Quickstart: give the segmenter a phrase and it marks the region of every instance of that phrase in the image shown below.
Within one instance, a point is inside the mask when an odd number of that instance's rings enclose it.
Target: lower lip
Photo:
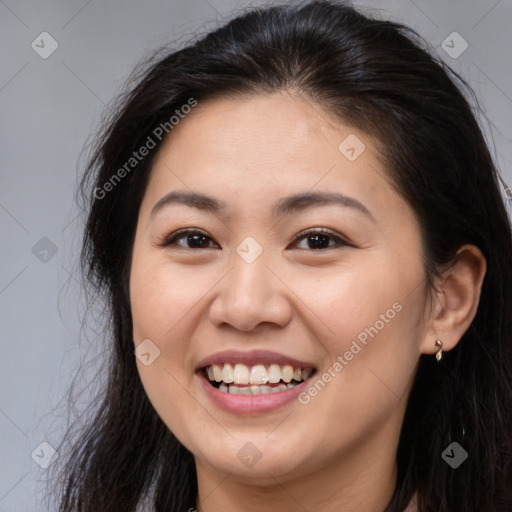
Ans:
[[[204,388],[207,394],[217,407],[229,413],[251,415],[264,413],[276,410],[295,400],[302,391],[309,385],[309,381],[311,377],[292,388],[281,391],[255,395],[238,395],[220,391],[212,386],[200,370],[197,375],[201,381]]]

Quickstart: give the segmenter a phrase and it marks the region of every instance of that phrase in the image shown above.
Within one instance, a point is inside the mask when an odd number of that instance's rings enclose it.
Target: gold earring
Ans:
[[[439,347],[439,351],[436,354],[436,358],[438,362],[441,360],[442,356],[442,346],[443,344],[441,340],[437,340],[435,343],[436,347]]]

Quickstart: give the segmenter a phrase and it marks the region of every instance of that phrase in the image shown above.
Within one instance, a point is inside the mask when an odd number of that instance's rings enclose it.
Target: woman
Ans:
[[[510,511],[512,348],[512,237],[495,167],[463,90],[470,91],[460,77],[427,52],[418,36],[405,26],[366,17],[350,7],[317,0],[299,7],[282,6],[250,11],[187,47],[150,63],[121,102],[100,136],[82,186],[90,203],[82,256],[86,277],[108,300],[112,325],[112,346],[107,385],[96,417],[82,434],[64,469],[60,511],[271,511],[278,510],[394,512]]]

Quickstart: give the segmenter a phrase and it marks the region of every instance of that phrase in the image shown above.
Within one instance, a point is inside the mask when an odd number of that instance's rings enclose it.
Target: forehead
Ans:
[[[384,208],[393,199],[399,199],[387,180],[387,176],[379,157],[376,142],[366,133],[344,124],[317,105],[298,96],[283,92],[279,93],[223,98],[201,102],[175,126],[156,156],[146,194],[153,204],[171,191],[188,189],[216,195],[221,201],[231,205],[246,206],[252,201],[288,196],[292,193],[321,190],[341,193],[362,198],[378,207],[380,202]]]
[[[262,178],[265,172],[278,171],[273,177],[277,178],[285,175],[285,171],[292,167],[298,173],[305,169],[315,172],[326,171],[340,160],[340,143],[347,138],[356,142],[358,153],[364,148],[365,160],[375,151],[373,139],[365,133],[345,125],[319,106],[296,95],[284,92],[269,94],[248,95],[210,100],[200,103],[173,128],[157,155],[154,166],[171,161],[193,172],[196,168],[203,174],[211,169],[218,177],[226,167],[248,170]],[[354,160],[349,167],[360,168]]]
[[[172,132],[168,138],[166,146],[174,146],[186,144],[190,147],[201,146],[219,157],[243,160],[258,158],[258,162],[270,164],[277,160],[299,160],[304,157],[304,151],[309,147],[322,145],[335,157],[338,151],[336,142],[344,125],[319,106],[297,95],[286,92],[276,92],[271,94],[259,94],[220,98],[199,104]],[[362,136],[369,139],[367,135]]]

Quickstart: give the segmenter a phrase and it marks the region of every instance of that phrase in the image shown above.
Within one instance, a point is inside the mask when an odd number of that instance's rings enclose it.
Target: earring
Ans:
[[[435,347],[439,347],[439,351],[436,354],[436,360],[439,362],[441,360],[442,356],[442,345],[443,345],[441,340],[437,340],[435,343]]]

